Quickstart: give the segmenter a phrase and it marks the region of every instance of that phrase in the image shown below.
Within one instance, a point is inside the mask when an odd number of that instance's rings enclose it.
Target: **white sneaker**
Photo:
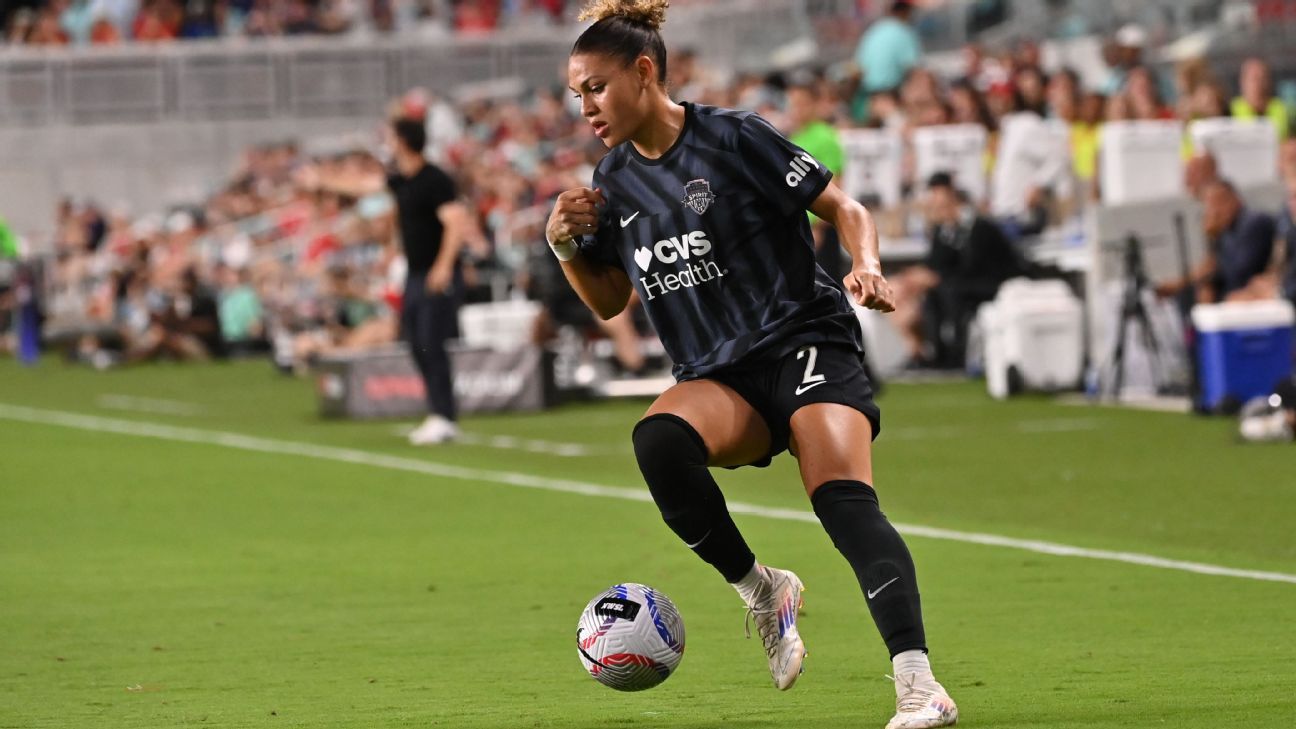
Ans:
[[[895,683],[897,695],[897,714],[886,724],[886,729],[926,729],[955,725],[958,719],[958,708],[943,687],[928,674],[927,679],[920,681],[918,674],[903,674],[897,677],[890,677]]]
[[[431,445],[445,443],[455,440],[459,436],[459,431],[455,423],[439,415],[429,415],[422,424],[408,435],[409,442],[413,445]]]
[[[756,594],[748,608],[745,630],[747,637],[751,638],[750,619],[754,618],[768,658],[770,672],[776,687],[780,690],[790,689],[799,677],[806,652],[796,625],[798,613],[803,604],[802,592],[804,588],[800,580],[793,572],[769,567],[761,567],[767,579]]]
[[[1286,410],[1280,408],[1260,414],[1245,415],[1240,419],[1239,431],[1242,438],[1247,441],[1254,442],[1284,442],[1293,440],[1293,430],[1288,421],[1288,415]]]

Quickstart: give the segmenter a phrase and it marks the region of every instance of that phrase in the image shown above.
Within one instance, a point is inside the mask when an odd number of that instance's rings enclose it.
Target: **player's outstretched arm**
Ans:
[[[843,281],[847,291],[858,305],[888,313],[894,310],[894,295],[882,274],[877,230],[871,215],[865,207],[845,194],[838,185],[828,185],[812,204],[810,210],[817,216],[827,221],[837,229],[841,243],[852,259],[852,268]]]
[[[546,238],[558,259],[570,284],[586,305],[603,320],[609,320],[625,309],[632,289],[629,279],[622,270],[589,259],[579,253],[576,241],[582,235],[594,235],[598,229],[598,206],[606,201],[598,189],[577,188],[560,193],[546,227]]]

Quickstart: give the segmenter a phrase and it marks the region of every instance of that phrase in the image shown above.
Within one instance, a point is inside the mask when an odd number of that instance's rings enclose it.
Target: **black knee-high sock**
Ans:
[[[875,490],[863,482],[841,480],[824,483],[813,494],[812,501],[815,512],[837,548],[851,565],[856,575],[875,623],[892,656],[912,649],[927,650],[922,620],[920,600],[913,561],[903,540],[881,511]]]
[[[707,467],[707,449],[701,436],[683,419],[671,414],[655,414],[637,423],[632,437],[638,464],[666,524],[699,556],[718,570],[731,583],[737,582],[749,572],[755,559],[729,514],[724,498]]]

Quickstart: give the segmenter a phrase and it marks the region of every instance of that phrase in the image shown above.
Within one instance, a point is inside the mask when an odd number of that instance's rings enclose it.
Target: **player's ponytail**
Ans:
[[[668,0],[590,0],[578,16],[578,20],[594,19],[594,23],[582,33],[573,46],[571,55],[582,53],[602,54],[621,59],[627,66],[643,55],[650,57],[656,65],[659,84],[666,83],[667,61],[665,45],[660,33],[660,27],[664,23]]]

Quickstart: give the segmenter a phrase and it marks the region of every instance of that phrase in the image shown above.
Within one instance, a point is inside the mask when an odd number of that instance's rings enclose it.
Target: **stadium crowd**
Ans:
[[[1043,70],[1038,43],[1023,42],[1001,49],[967,46],[960,73],[945,79],[923,65],[904,2],[891,15],[873,25],[860,42],[855,73],[820,68],[766,75],[717,76],[686,49],[675,53],[668,68],[676,98],[757,111],[837,173],[844,161],[838,130],[851,127],[896,129],[905,140],[904,187],[917,202],[906,215],[933,245],[925,265],[906,270],[896,280],[910,301],[957,291],[953,306],[965,311],[992,296],[999,282],[1021,272],[1020,241],[1096,197],[1098,129],[1110,120],[1265,116],[1273,122],[1281,141],[1280,167],[1290,195],[1281,210],[1245,211],[1211,160],[1185,146],[1187,186],[1207,204],[1207,233],[1215,242],[1268,236],[1199,281],[1159,282],[1161,293],[1210,298],[1296,295],[1296,223],[1296,151],[1287,108],[1275,95],[1267,64],[1258,58],[1244,63],[1233,94],[1202,59],[1181,62],[1168,80],[1173,96],[1161,96],[1162,79],[1140,58],[1147,37],[1135,27],[1124,27],[1107,46],[1108,76],[1100,87],[1086,88],[1071,69]],[[356,142],[322,154],[289,142],[248,149],[232,178],[207,200],[162,214],[134,215],[88,202],[61,206],[45,298],[46,337],[76,357],[102,365],[164,356],[191,359],[272,348],[282,366],[300,368],[322,351],[394,340],[402,271],[390,197],[381,183],[391,143],[388,123]],[[387,116],[426,122],[432,159],[451,172],[480,227],[465,260],[467,301],[523,295],[542,300],[551,316],[535,337],[551,336],[558,325],[594,326],[542,247],[543,212],[558,191],[586,184],[603,149],[559,88],[535,90],[524,98],[486,97],[455,104],[416,88],[391,103]],[[910,140],[923,127],[960,123],[981,125],[988,134],[986,170],[994,170],[999,130],[1020,115],[1063,120],[1070,128],[1070,160],[1056,187],[1026,183],[992,190],[987,204],[977,208],[946,177],[917,178]],[[962,352],[937,357],[920,312],[904,308],[895,314],[915,360],[958,365]],[[843,263],[830,231],[816,224],[823,265],[834,273]],[[622,366],[634,372],[643,366],[633,347],[617,346]],[[622,346],[633,331],[606,330]]]
[[[0,3],[0,45],[61,46],[110,45],[134,42],[162,42],[193,39],[415,32],[481,34],[512,27],[540,27],[571,21],[578,3],[568,0],[183,0],[8,0]],[[678,5],[716,0],[676,0]]]

